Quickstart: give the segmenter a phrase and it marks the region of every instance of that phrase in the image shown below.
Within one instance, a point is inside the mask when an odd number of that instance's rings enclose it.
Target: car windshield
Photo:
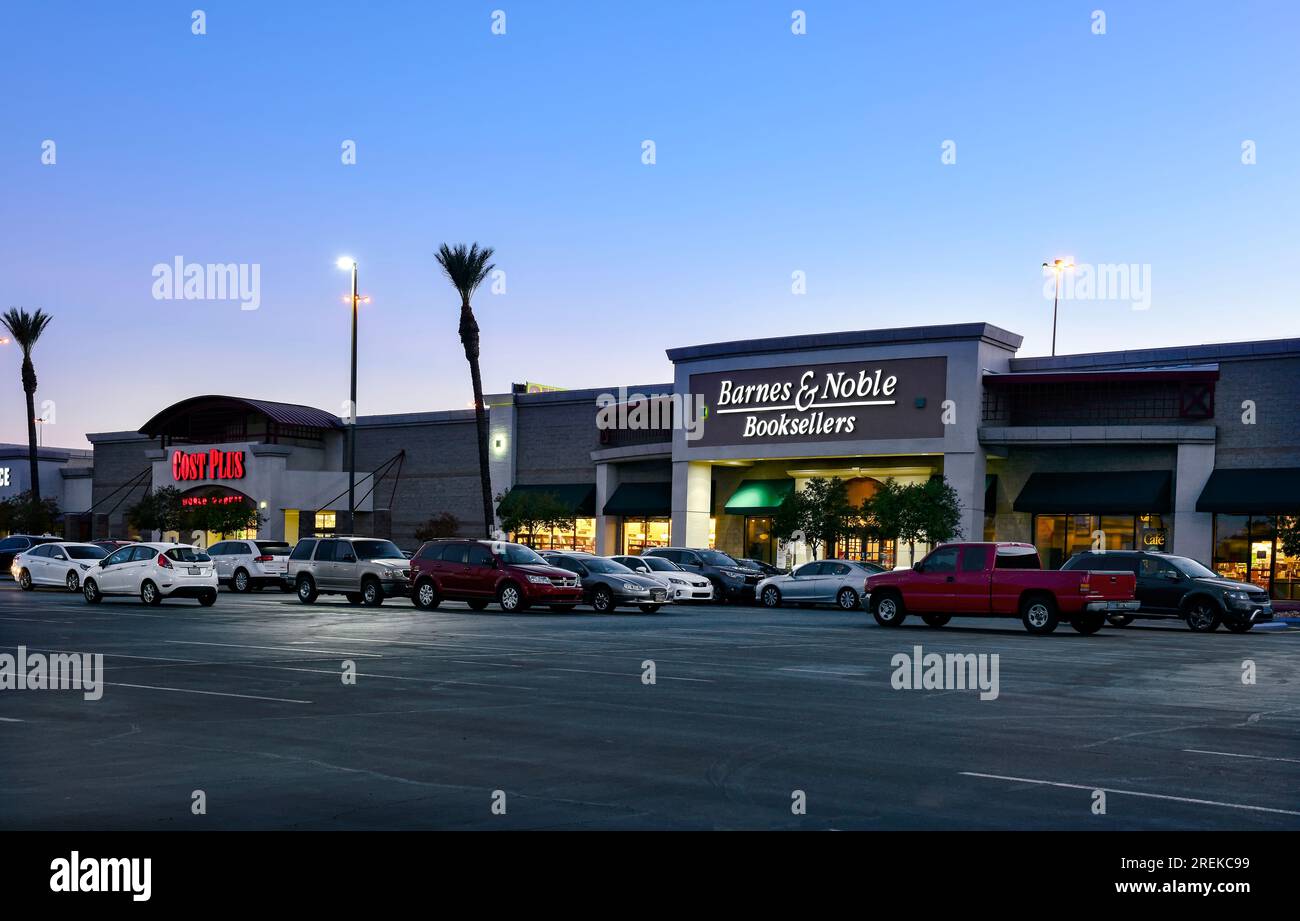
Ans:
[[[166,551],[166,556],[172,560],[178,562],[189,563],[206,562],[210,561],[210,557],[204,552],[192,547],[177,547]]]
[[[1218,574],[1209,569],[1202,564],[1192,559],[1180,557],[1171,557],[1167,560],[1183,574],[1191,578],[1219,578]]]
[[[732,558],[726,554],[715,550],[702,550],[697,552],[702,561],[708,565],[716,566],[739,567],[740,565]]]
[[[351,543],[359,560],[391,559],[406,560],[405,556],[393,542],[385,540],[356,540]]]
[[[661,557],[651,556],[643,556],[639,558],[651,571],[662,571],[666,572],[681,571],[681,567],[670,560]]]
[[[530,548],[519,544],[505,544],[499,554],[506,563],[518,565],[531,564],[549,565],[546,560]]]
[[[101,547],[93,545],[75,546],[67,546],[64,548],[70,558],[75,559],[100,559],[104,558],[108,555],[108,551]]]
[[[576,558],[590,571],[601,573],[624,574],[632,574],[632,570],[618,562],[599,557],[580,557]]]

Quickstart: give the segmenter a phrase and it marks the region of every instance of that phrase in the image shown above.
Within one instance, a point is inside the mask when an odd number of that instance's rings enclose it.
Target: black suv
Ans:
[[[39,536],[16,534],[0,540],[0,573],[6,576],[11,576],[10,570],[14,559],[17,555],[37,545],[64,540],[59,537],[48,535]]]
[[[754,602],[756,587],[766,575],[758,569],[743,565],[725,553],[712,549],[702,549],[665,547],[646,550],[643,555],[665,557],[688,571],[705,576],[713,583],[715,602],[731,601]]]
[[[670,600],[668,589],[662,582],[634,572],[622,564],[606,558],[579,551],[544,551],[540,554],[548,564],[577,574],[581,582],[584,601],[601,613],[610,613],[620,604],[636,604],[644,613],[653,614]]]
[[[1246,633],[1257,623],[1272,621],[1273,613],[1268,593],[1257,586],[1224,578],[1197,561],[1184,557],[1154,551],[1087,551],[1075,555],[1063,565],[1062,570],[1122,571],[1136,573],[1136,596],[1141,605],[1137,615],[1111,615],[1108,619],[1114,626],[1124,626],[1137,617],[1183,618],[1192,631],[1211,632],[1222,623],[1231,632]]]

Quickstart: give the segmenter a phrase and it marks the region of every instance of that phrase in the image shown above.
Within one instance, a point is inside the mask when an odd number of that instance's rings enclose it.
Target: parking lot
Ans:
[[[1016,620],[967,620],[938,631],[913,621],[893,630],[878,627],[865,611],[671,606],[658,615],[471,612],[459,603],[426,614],[402,599],[371,610],[332,597],[310,607],[277,592],[221,597],[212,609],[182,600],[154,608],[115,598],[92,608],[74,594],[22,592],[0,583],[0,651],[103,653],[106,685],[98,702],[73,690],[0,693],[0,828],[373,828],[1057,828],[1300,829],[1300,797],[1293,779],[1300,760],[1300,630],[1200,635],[1177,625],[1141,624],[1084,638],[1066,627],[1051,637],[1030,637]],[[975,690],[895,690],[891,660],[919,645],[925,652],[999,655],[999,695],[986,701]],[[203,791],[207,814],[192,813],[194,791]],[[343,683],[344,662],[355,663],[356,684]],[[1250,659],[1257,683],[1242,683]]]

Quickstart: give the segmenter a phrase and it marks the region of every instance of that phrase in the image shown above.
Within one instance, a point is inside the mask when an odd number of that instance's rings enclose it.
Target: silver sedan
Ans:
[[[874,564],[848,560],[829,559],[806,563],[789,573],[770,577],[760,582],[756,589],[757,597],[764,606],[774,608],[786,603],[802,605],[833,604],[844,610],[856,610],[867,597],[866,577],[884,570]]]

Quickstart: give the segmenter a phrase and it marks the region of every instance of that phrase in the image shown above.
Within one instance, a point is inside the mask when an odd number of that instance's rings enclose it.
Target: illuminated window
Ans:
[[[317,512],[315,515],[315,531],[333,531],[336,527],[336,512]]]

